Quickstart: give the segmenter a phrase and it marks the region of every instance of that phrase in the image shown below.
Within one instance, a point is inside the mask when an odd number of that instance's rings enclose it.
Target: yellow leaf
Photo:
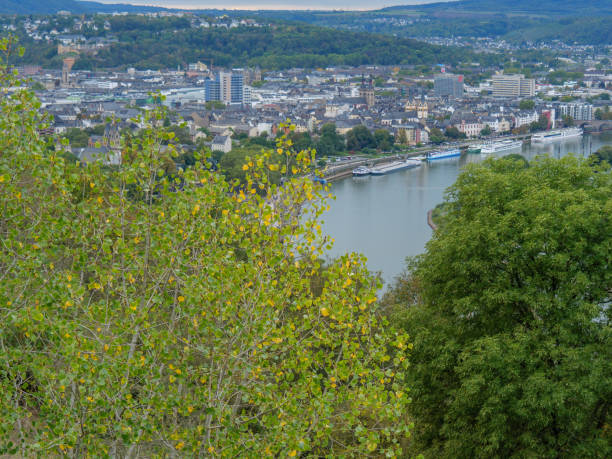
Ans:
[[[329,314],[329,310],[326,308],[324,307],[320,309],[321,315],[324,315],[322,316],[327,317]]]
[[[297,451],[295,450],[293,450],[288,453],[289,457],[295,457],[297,453]]]

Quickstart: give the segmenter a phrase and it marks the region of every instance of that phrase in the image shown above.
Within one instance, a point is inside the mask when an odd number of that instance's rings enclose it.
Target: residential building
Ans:
[[[429,137],[428,133],[423,126],[418,123],[409,123],[407,124],[397,124],[392,126],[396,139],[403,137],[401,133],[403,130],[407,144],[408,145],[413,146],[419,144],[429,143]]]
[[[208,71],[208,67],[209,66],[199,61],[195,63],[189,63],[188,66],[188,71],[204,72]]]
[[[223,153],[227,153],[231,151],[232,145],[230,136],[224,136],[218,135],[214,137],[214,138],[211,144],[211,151],[222,151]]]
[[[479,137],[480,133],[485,126],[481,121],[476,118],[466,118],[461,120],[462,121],[454,126],[460,131],[458,132],[464,133],[468,137]]]
[[[434,93],[436,97],[454,99],[459,99],[463,98],[464,88],[464,84],[463,75],[445,74],[441,74],[434,77]]]
[[[514,127],[519,128],[524,125],[529,125],[534,122],[538,121],[539,117],[537,112],[533,111],[534,112],[524,111],[520,111],[514,115]]]
[[[585,121],[591,121],[593,118],[593,105],[589,104],[571,103],[569,104],[563,104],[559,106],[558,114],[559,118],[567,116],[571,116],[574,120]]]
[[[511,75],[497,74],[492,77],[493,89],[493,96],[496,97],[510,98],[529,97],[533,97],[535,94],[535,80],[526,78],[521,74]]]
[[[227,104],[231,103],[232,97],[231,89],[232,77],[232,72],[219,72],[218,79],[220,83],[221,100]]]
[[[251,104],[252,98],[251,100],[252,92],[252,88],[249,86],[243,86],[243,105],[248,106],[252,105]]]

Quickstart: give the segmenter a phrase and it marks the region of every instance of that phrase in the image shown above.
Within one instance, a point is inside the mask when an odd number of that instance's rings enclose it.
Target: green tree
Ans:
[[[426,254],[410,263],[407,271],[390,295],[392,321],[403,324],[413,337],[414,347],[408,379],[414,400],[410,410],[417,427],[415,447],[423,450],[430,457],[609,457],[612,453],[611,409],[612,383],[612,311],[609,306],[612,277],[609,262],[612,256],[612,175],[607,171],[592,168],[587,161],[566,157],[561,159],[539,158],[529,165],[514,159],[489,160],[482,165],[468,165],[446,196],[444,223],[427,245]]]
[[[68,128],[65,133],[64,136],[68,141],[71,147],[76,148],[80,148],[87,147],[89,139],[89,135],[84,130],[77,128]]]
[[[353,151],[357,151],[361,150],[365,148],[374,148],[376,145],[376,141],[374,137],[367,127],[360,125],[353,128],[346,133],[346,139],[347,149]]]
[[[33,91],[45,91],[46,89],[46,88],[42,83],[38,81],[34,81],[30,86]]]
[[[394,137],[390,132],[385,129],[377,129],[374,133],[374,137],[377,149],[383,151],[388,151],[392,149],[394,141]]]
[[[445,141],[446,139],[445,135],[444,134],[440,129],[436,128],[432,128],[430,132],[429,138],[432,144],[439,144]]]
[[[522,99],[519,104],[519,108],[522,110],[533,110],[535,106],[535,102],[533,100],[527,99]]]
[[[481,130],[480,135],[481,136],[485,137],[491,135],[492,131],[490,127],[490,126],[487,125]]]
[[[326,123],[321,127],[319,140],[316,144],[316,151],[321,156],[332,156],[342,154],[345,150],[345,144],[344,137],[337,133],[336,126],[334,123]]]
[[[592,159],[598,164],[600,164],[605,161],[608,165],[612,165],[612,146],[606,145],[601,147],[592,155]]]
[[[399,129],[398,132],[397,139],[397,143],[401,145],[407,145],[408,143],[408,141],[405,129]]]
[[[215,109],[218,110],[226,108],[224,103],[220,101],[209,101],[205,103],[205,106],[207,110],[211,110]]]
[[[450,139],[462,139],[466,138],[466,137],[465,133],[460,132],[457,127],[453,126],[452,126],[445,128],[445,136],[449,138]]]
[[[563,122],[565,126],[573,126],[574,124],[574,120],[571,116],[567,115],[565,116],[563,116]]]
[[[399,443],[409,432],[404,410],[409,400],[402,383],[407,361],[402,354],[408,346],[406,334],[396,333],[377,313],[376,291],[380,283],[368,273],[363,256],[346,255],[322,269],[318,258],[331,241],[322,234],[319,219],[327,193],[322,185],[302,177],[315,159],[311,151],[291,151],[286,135],[278,138],[276,163],[268,150],[246,162],[246,184],[234,192],[223,176],[212,171],[199,153],[193,166],[172,176],[165,173],[165,163],[179,155],[167,130],[158,127],[166,115],[161,107],[144,115],[142,133],[125,147],[120,166],[109,168],[98,162],[81,167],[65,161],[36,133],[45,125],[37,110],[40,104],[29,91],[17,90],[0,98],[0,379],[0,454],[21,456],[136,457],[205,455],[209,457],[391,456],[401,454]],[[17,87],[11,72],[1,67],[2,88]],[[270,184],[270,172],[277,169],[288,178],[284,186]],[[314,277],[320,290],[311,289]]]
[[[595,114],[594,115],[595,119],[600,120],[608,120],[612,119],[612,112],[610,112],[610,108],[607,104],[603,109],[599,108],[595,110]]]
[[[293,148],[298,151],[311,149],[315,146],[310,133],[306,132],[299,133],[291,133],[290,139],[293,143]]]
[[[174,134],[172,141],[180,144],[189,145],[193,145],[193,141],[188,126],[185,124],[177,125],[175,124],[168,127],[168,131]]]
[[[548,129],[548,125],[549,121],[547,117],[543,115],[541,115],[538,120],[537,122],[532,122],[529,127],[530,131],[533,132],[544,130]]]

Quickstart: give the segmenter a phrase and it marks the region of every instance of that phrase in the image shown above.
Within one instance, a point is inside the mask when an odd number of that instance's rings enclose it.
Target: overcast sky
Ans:
[[[237,9],[316,9],[341,9],[345,10],[358,9],[377,9],[389,6],[402,5],[410,5],[426,3],[433,3],[433,0],[301,0],[191,0],[96,0],[102,3],[127,3],[137,5],[150,5],[167,7],[172,8],[201,9],[214,8]],[[436,0],[439,1],[450,1],[448,0]]]

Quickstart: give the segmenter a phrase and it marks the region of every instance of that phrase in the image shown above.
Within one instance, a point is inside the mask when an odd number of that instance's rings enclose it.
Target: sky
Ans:
[[[367,10],[378,9],[390,6],[401,5],[410,5],[435,2],[432,0],[302,0],[209,0],[96,0],[102,3],[127,3],[137,5],[146,5],[161,6],[171,8],[200,9],[214,8],[233,9],[277,9],[282,10],[295,9],[304,10],[308,9],[327,10],[335,9],[352,10]],[[435,0],[438,1],[450,1],[448,0]]]

